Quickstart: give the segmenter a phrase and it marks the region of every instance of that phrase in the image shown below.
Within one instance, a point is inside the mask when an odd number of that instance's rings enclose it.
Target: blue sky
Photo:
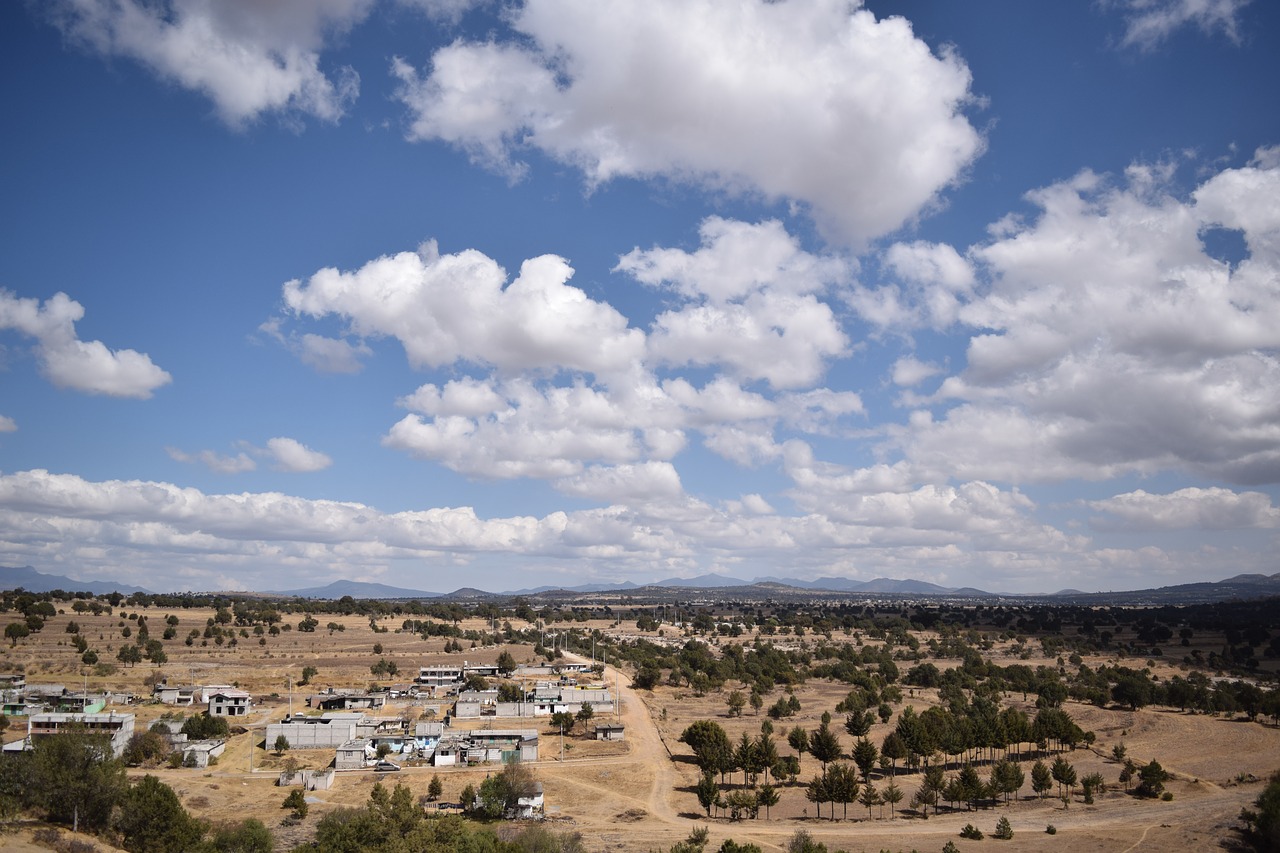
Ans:
[[[1280,9],[1244,0],[1108,0],[1091,4],[554,0],[504,4],[457,0],[57,0],[0,6],[0,540],[0,564],[161,589],[289,589],[347,577],[438,591],[698,576],[903,578],[1018,592],[1136,588],[1278,570],[1280,499]]]

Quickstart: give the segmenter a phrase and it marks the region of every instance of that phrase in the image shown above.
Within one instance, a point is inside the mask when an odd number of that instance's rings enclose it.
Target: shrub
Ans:
[[[998,839],[1007,840],[1012,839],[1013,835],[1013,831],[1010,823],[1007,817],[1002,816],[997,823],[995,831],[993,833],[993,837]]]
[[[1052,824],[1047,824],[1045,832],[1050,835],[1055,835],[1057,831],[1055,826]]]
[[[1161,796],[1161,801],[1172,801],[1174,797],[1172,792],[1168,791],[1164,791]]]
[[[966,824],[964,828],[960,831],[960,837],[975,840],[980,840],[984,838],[984,833],[980,830],[971,824]]]

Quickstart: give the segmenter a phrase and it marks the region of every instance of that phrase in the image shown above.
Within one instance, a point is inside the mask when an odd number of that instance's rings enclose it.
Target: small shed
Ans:
[[[620,723],[606,723],[597,725],[594,730],[595,734],[595,739],[599,741],[622,741],[625,737],[625,726]]]

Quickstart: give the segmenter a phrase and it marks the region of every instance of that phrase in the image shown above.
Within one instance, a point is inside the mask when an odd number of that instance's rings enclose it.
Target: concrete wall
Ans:
[[[310,749],[335,748],[356,737],[356,724],[337,722],[326,724],[304,723],[277,723],[268,725],[266,731],[265,748],[269,750],[274,749],[275,742],[279,735],[283,734],[289,742],[291,749]]]

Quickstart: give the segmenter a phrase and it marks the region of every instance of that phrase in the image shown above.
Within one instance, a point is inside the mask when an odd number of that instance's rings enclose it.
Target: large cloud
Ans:
[[[593,185],[618,177],[662,176],[807,204],[829,236],[858,244],[896,229],[934,201],[981,151],[983,141],[961,112],[970,99],[968,67],[953,53],[933,54],[902,17],[880,21],[848,0],[650,0],[529,0],[511,16],[521,42],[455,43],[436,52],[425,75],[398,59],[392,70],[402,81],[401,97],[412,112],[411,138],[444,140],[467,148],[477,159],[517,176],[526,167],[519,160],[522,147],[534,148],[581,169]]]
[[[1094,522],[1100,527],[1118,527],[1140,530],[1225,530],[1254,528],[1269,529],[1280,527],[1280,509],[1273,506],[1270,497],[1260,492],[1235,492],[1228,489],[1189,487],[1169,494],[1154,494],[1140,490],[1089,503],[1090,507],[1105,512],[1108,516]]]
[[[55,0],[50,12],[58,26],[73,39],[107,56],[125,56],[144,64],[161,77],[210,97],[220,118],[236,127],[269,112],[304,114],[328,121],[337,121],[358,92],[358,75],[348,67],[327,75],[320,67],[320,54],[327,36],[344,31],[367,16],[375,0],[121,0]]]
[[[1249,165],[1211,176],[1187,199],[1170,192],[1170,168],[1133,167],[1120,184],[1087,172],[1029,195],[1041,213],[1030,223],[1012,217],[996,226],[994,240],[969,250],[986,283],[956,311],[959,322],[980,331],[970,339],[965,370],[943,382],[932,403],[957,404],[938,419],[923,411],[899,434],[908,457],[941,475],[1017,482],[1175,469],[1243,484],[1280,481],[1280,217],[1275,200],[1280,194],[1280,166],[1273,150],[1262,150]],[[1210,255],[1201,237],[1217,227],[1240,231],[1248,249],[1243,259],[1221,259]]]
[[[504,288],[507,273],[491,259],[474,250],[442,256],[432,241],[417,252],[378,258],[352,273],[323,268],[306,282],[292,281],[284,286],[284,302],[294,313],[318,318],[333,315],[348,321],[351,333],[360,337],[392,337],[400,342],[414,367],[439,366],[461,360],[508,370],[568,370],[598,373],[626,372],[643,356],[644,334],[628,327],[626,318],[607,304],[590,300],[582,291],[566,284],[574,272],[563,259],[549,255],[525,261],[517,278]]]
[[[0,329],[12,329],[37,340],[36,352],[44,375],[57,386],[95,394],[132,398],[149,398],[157,388],[170,383],[172,376],[152,362],[149,356],[131,349],[110,351],[101,341],[81,341],[76,334],[75,325],[84,315],[84,307],[61,292],[42,303],[35,299],[19,298],[5,290],[0,290]]]

